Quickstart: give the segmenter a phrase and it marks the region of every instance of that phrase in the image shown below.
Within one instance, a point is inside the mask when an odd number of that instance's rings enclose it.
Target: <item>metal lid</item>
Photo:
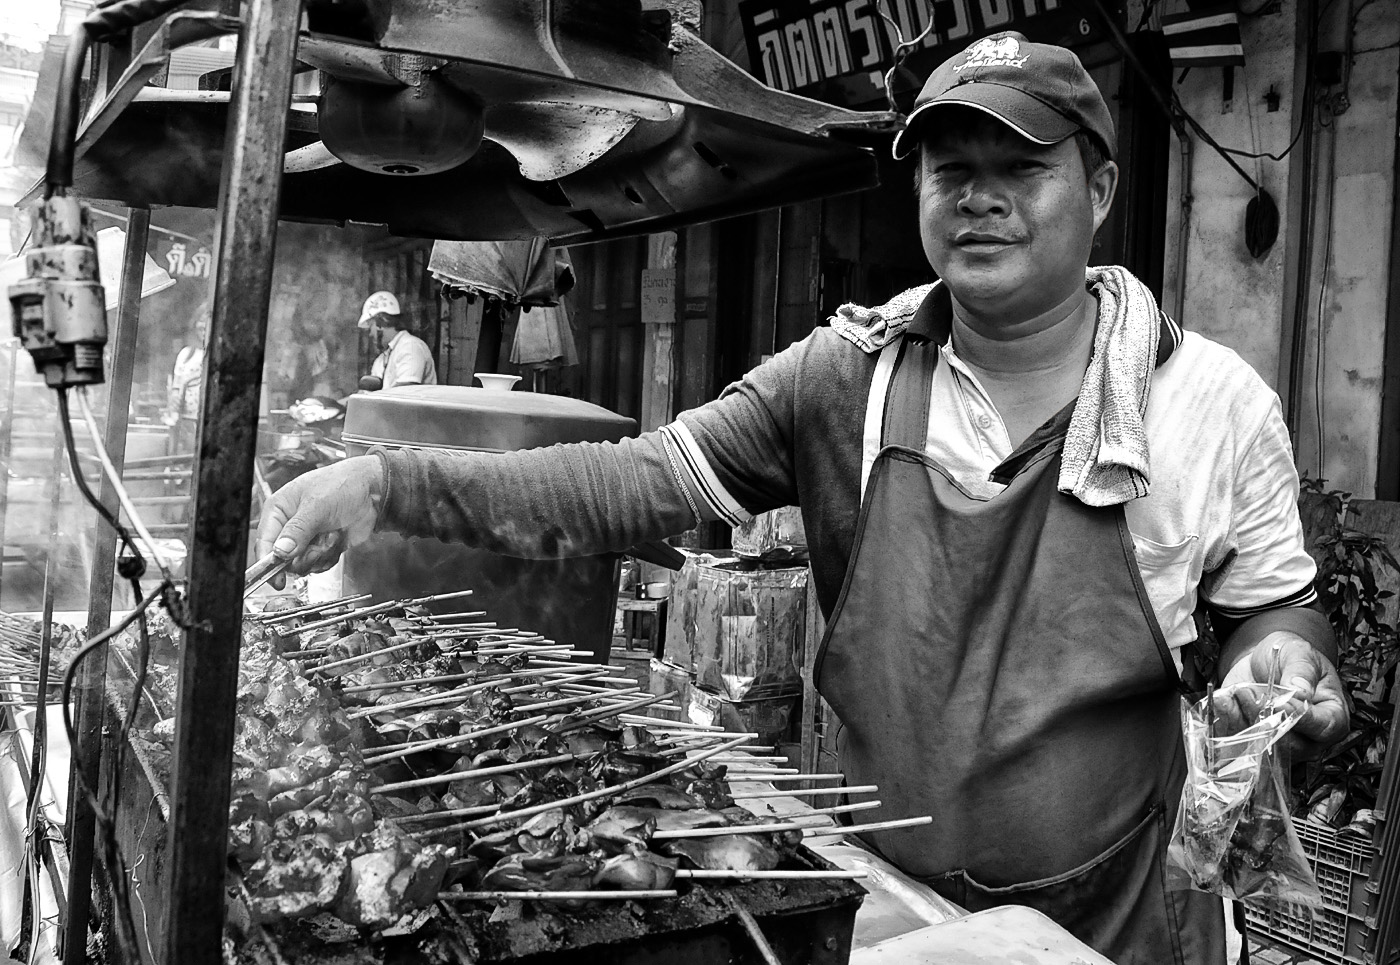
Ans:
[[[474,387],[438,385],[412,386],[352,395],[348,401],[343,440],[349,447],[369,447],[375,445],[499,451],[534,448],[558,443],[614,441],[637,434],[636,421],[580,400],[540,393],[491,391]]]

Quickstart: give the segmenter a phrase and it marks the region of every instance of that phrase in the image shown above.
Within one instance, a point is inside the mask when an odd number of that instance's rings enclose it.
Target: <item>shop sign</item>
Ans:
[[[1096,40],[1100,31],[1061,0],[741,0],[739,10],[749,54],[750,72],[773,88],[853,105],[883,96],[883,77],[899,39],[891,25],[879,14],[881,9],[894,18],[904,38],[918,37],[933,17],[936,26],[913,53],[920,77],[979,37],[1002,30],[1019,30],[1034,40],[1071,46]]]
[[[212,253],[207,246],[190,244],[182,241],[173,241],[160,257],[168,273],[177,280],[194,279],[208,279],[211,273],[212,263]]]
[[[675,269],[648,269],[641,270],[640,291],[640,301],[641,321],[645,324],[673,324],[676,318],[675,303],[676,274]]]

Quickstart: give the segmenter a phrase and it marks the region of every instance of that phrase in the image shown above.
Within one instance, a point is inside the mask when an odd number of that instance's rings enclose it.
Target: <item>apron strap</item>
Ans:
[[[927,448],[929,414],[931,403],[933,374],[938,366],[940,347],[930,340],[907,337],[902,338],[885,402],[881,445],[905,447],[921,453]]]

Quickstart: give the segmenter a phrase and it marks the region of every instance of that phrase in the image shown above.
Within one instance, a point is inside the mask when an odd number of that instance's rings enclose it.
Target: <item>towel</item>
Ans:
[[[849,303],[841,305],[829,320],[832,329],[868,354],[873,354],[902,334],[927,296],[937,286],[937,282],[906,290],[879,307],[869,308]]]
[[[1144,422],[1154,370],[1180,342],[1180,329],[1162,314],[1150,290],[1123,267],[1088,267],[1085,277],[1090,291],[1098,297],[1099,312],[1092,354],[1070,422],[1062,453],[1058,488],[1089,506],[1101,507],[1121,504],[1147,495],[1150,488],[1150,457]],[[1163,346],[1164,337],[1172,343]]]

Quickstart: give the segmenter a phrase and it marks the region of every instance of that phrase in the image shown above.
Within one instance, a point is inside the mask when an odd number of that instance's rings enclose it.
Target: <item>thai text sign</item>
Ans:
[[[933,19],[935,26],[913,55],[931,68],[981,36],[1001,30],[1020,30],[1033,40],[1071,45],[1096,39],[1098,31],[1072,9],[1061,6],[1066,0],[742,0],[739,9],[750,58],[750,71],[774,89],[799,92],[823,83],[866,74],[862,86],[871,97],[884,90],[881,76],[888,67],[900,37],[879,12],[881,8],[897,22],[904,38],[916,38]]]

